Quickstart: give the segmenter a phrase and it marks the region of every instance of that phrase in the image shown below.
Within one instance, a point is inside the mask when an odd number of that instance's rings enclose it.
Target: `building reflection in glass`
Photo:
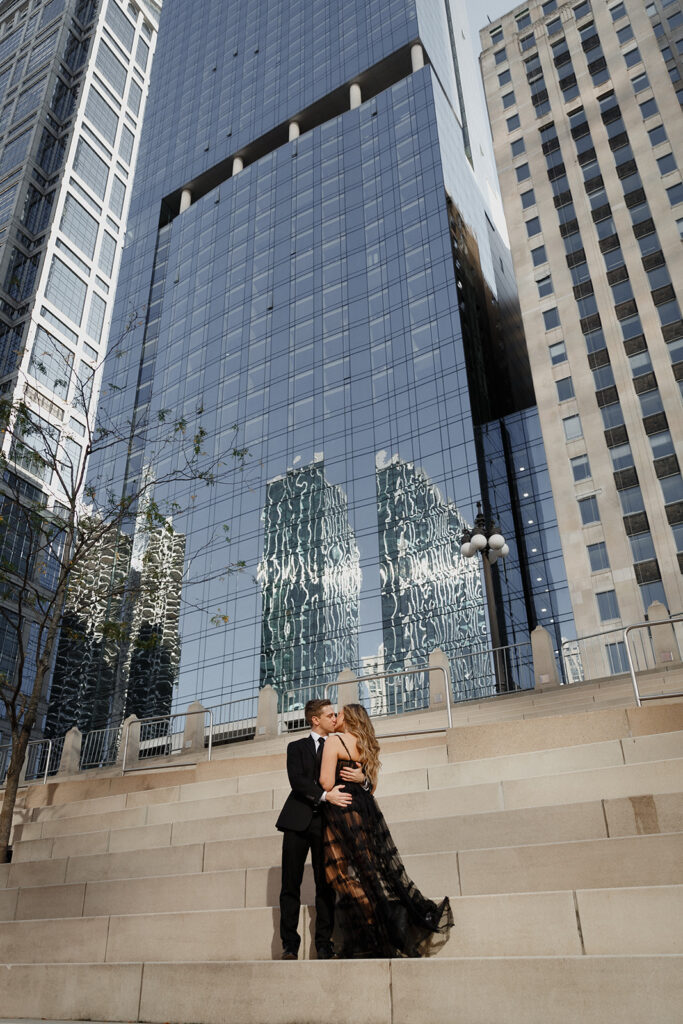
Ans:
[[[423,470],[395,455],[389,458],[382,451],[376,458],[376,474],[384,660],[387,673],[426,663],[431,651],[439,647],[449,656],[455,697],[485,695],[494,691],[495,685],[488,671],[473,673],[472,653],[487,646],[487,632],[479,567],[461,556],[459,539],[466,523],[455,505],[444,500]],[[408,676],[406,687],[426,687],[426,677],[416,674],[414,683]],[[423,703],[416,692],[415,705]],[[467,683],[472,674],[476,683]]]
[[[141,718],[170,714],[180,660],[180,610],[186,536],[161,530],[133,539],[123,533],[111,535],[94,545],[90,556],[73,575],[68,592],[46,718],[46,735],[61,736],[74,725],[84,732],[119,723],[133,713]]]
[[[260,685],[272,685],[281,695],[289,690],[321,684],[334,681],[342,669],[356,666],[358,658],[359,603],[361,584],[360,554],[348,518],[348,499],[343,489],[325,480],[323,458],[319,454],[310,465],[288,470],[284,476],[274,478],[267,483],[263,513],[264,529],[263,555],[257,573],[262,592],[261,658]]]

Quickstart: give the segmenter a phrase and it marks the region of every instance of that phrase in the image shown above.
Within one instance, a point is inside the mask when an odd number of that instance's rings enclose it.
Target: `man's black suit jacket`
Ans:
[[[309,735],[301,739],[291,742],[287,748],[287,771],[292,791],[287,798],[276,823],[277,829],[303,832],[310,826],[314,813],[319,807],[324,790],[318,781],[320,768],[316,750],[316,743]]]

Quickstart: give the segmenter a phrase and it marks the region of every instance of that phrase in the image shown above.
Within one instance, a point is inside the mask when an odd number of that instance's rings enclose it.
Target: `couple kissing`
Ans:
[[[370,717],[360,704],[347,704],[337,716],[330,701],[321,699],[307,702],[304,715],[310,731],[306,736],[287,745],[287,770],[291,790],[275,826],[283,833],[280,905],[280,934],[284,960],[297,960],[301,941],[298,931],[301,886],[306,859],[310,849],[315,883],[315,943],[318,959],[429,956],[446,941],[453,921],[448,897],[437,904],[422,895],[407,874],[374,795],[380,770],[379,746]],[[332,940],[335,926],[341,945],[337,951]]]

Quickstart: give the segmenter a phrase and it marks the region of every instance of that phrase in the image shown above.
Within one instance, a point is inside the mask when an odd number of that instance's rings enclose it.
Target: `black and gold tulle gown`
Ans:
[[[324,848],[326,877],[337,893],[336,918],[338,931],[343,935],[341,956],[360,958],[411,957],[430,956],[447,941],[453,918],[448,897],[438,904],[423,896],[408,876],[384,818],[372,794],[356,783],[344,782],[339,774],[343,767],[357,767],[353,760],[338,760],[335,781],[352,794],[352,803],[346,808],[326,804],[325,844]]]

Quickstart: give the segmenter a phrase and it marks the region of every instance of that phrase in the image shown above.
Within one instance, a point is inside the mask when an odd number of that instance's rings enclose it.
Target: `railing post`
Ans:
[[[185,723],[183,735],[183,748],[184,752],[203,753],[205,748],[205,719],[206,709],[199,701],[195,701],[188,707],[185,719]]]
[[[337,706],[339,711],[346,704],[359,703],[359,693],[358,680],[355,674],[349,669],[345,668],[339,674],[337,678]]]
[[[259,689],[257,709],[257,715],[255,739],[260,740],[272,738],[278,735],[278,696],[276,691],[270,684]]]
[[[62,777],[77,774],[79,770],[83,736],[80,730],[75,725],[66,733],[63,746],[58,769],[56,773],[56,777]]]
[[[666,607],[662,602],[654,601],[649,606],[647,610],[647,619],[651,624],[650,629],[655,665],[670,664],[681,660],[673,626],[669,619],[669,613]]]
[[[430,652],[428,661],[429,667],[429,711],[446,710],[448,696],[446,692],[447,680],[450,685],[450,673],[448,659],[443,650],[437,647]]]
[[[560,687],[560,681],[554,651],[553,641],[549,632],[543,626],[537,626],[531,633],[532,654],[534,673],[534,680],[536,689],[546,689]]]
[[[139,722],[138,716],[133,714],[124,721],[122,728],[122,742],[117,755],[116,766],[121,768],[122,774],[125,774],[126,766],[132,760],[137,761],[139,759],[140,737],[140,728],[135,729],[135,725]]]

